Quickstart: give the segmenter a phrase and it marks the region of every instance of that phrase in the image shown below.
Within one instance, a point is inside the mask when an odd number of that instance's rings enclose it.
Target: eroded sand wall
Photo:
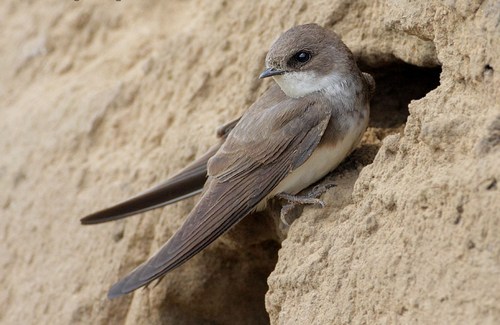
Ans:
[[[0,282],[0,322],[6,324],[193,324],[206,323],[251,324],[270,322],[277,324],[410,323],[494,324],[500,321],[500,197],[497,182],[500,176],[500,5],[498,1],[301,1],[281,2],[225,1],[79,1],[3,1],[0,5]],[[215,127],[241,114],[270,84],[257,79],[268,47],[281,32],[296,24],[314,22],[335,30],[353,51],[362,67],[375,75],[379,88],[373,104],[372,121],[360,148],[331,176],[337,185],[322,197],[328,206],[322,210],[307,208],[291,227],[281,247],[272,220],[272,212],[252,216],[183,267],[169,274],[158,286],[110,302],[104,297],[109,286],[153,253],[178,228],[197,198],[127,220],[94,227],[81,227],[79,217],[141,191],[178,170],[213,144]]]

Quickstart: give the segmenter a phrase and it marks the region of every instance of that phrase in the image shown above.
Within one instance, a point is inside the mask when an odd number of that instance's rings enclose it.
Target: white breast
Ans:
[[[327,145],[319,146],[305,162],[305,163],[285,177],[267,197],[258,205],[257,210],[265,209],[266,201],[270,198],[279,193],[295,194],[324,177],[338,166],[354,149],[358,144],[367,126],[368,118],[360,124],[353,121],[351,128],[345,137],[333,146]]]

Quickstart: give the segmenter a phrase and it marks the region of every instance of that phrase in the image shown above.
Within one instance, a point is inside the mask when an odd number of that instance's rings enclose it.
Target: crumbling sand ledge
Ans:
[[[206,323],[251,324],[270,322],[277,324],[346,324],[350,323],[493,324],[500,322],[500,149],[500,4],[496,1],[330,1],[326,2],[174,1],[52,1],[37,2],[4,1],[0,6],[0,209],[0,324],[195,324]],[[378,74],[380,94],[373,110],[372,123],[359,150],[332,176],[338,184],[323,197],[329,206],[322,210],[306,208],[280,246],[271,213],[254,215],[185,266],[166,277],[157,287],[109,302],[104,296],[110,284],[153,253],[177,228],[195,201],[190,200],[129,220],[96,227],[81,227],[78,217],[136,193],[167,176],[213,144],[215,127],[239,115],[270,84],[257,80],[267,48],[281,32],[294,24],[316,22],[337,31],[366,68]],[[403,92],[399,85],[418,80]]]

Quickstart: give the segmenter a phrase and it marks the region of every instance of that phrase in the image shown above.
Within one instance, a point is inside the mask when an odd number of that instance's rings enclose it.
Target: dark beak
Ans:
[[[285,71],[273,68],[269,68],[265,70],[260,74],[259,79],[261,79],[277,75],[281,75],[285,73]]]

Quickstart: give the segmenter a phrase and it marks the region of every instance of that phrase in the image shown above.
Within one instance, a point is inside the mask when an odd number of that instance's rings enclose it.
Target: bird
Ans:
[[[201,193],[200,198],[182,225],[164,245],[151,257],[112,286],[108,293],[110,299],[126,294],[145,286],[186,262],[251,213],[265,209],[269,200],[273,198],[280,198],[295,204],[310,203],[310,198],[296,195],[302,190],[321,179],[336,168],[359,144],[368,124],[370,111],[370,101],[375,89],[375,82],[372,76],[361,71],[357,65],[353,54],[336,33],[316,24],[305,24],[292,27],[281,35],[271,46],[265,58],[265,69],[258,77],[262,79],[271,77],[276,82],[240,116],[217,130],[218,142],[207,153],[161,184],[124,202],[81,218],[81,224],[95,224],[118,219],[176,202],[191,196]]]

